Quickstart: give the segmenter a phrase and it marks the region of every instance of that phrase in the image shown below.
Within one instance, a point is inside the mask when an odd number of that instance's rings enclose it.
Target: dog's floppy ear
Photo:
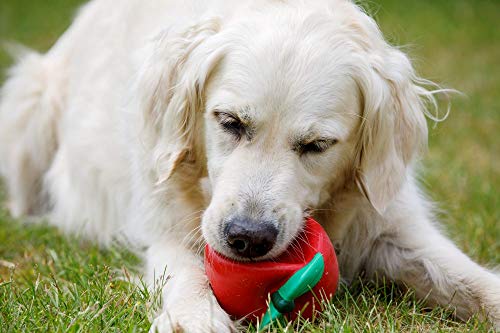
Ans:
[[[424,81],[417,78],[407,57],[400,51],[386,45],[382,54],[372,54],[368,63],[361,69],[362,77],[358,82],[363,98],[363,111],[357,150],[357,164],[356,181],[359,188],[379,213],[383,213],[388,205],[401,188],[407,176],[408,168],[420,149],[426,147],[427,141],[427,126],[425,118],[427,101],[436,106],[432,91],[428,91],[418,84]]]
[[[144,62],[135,85],[138,106],[142,123],[141,138],[148,151],[152,151],[151,162],[155,170],[156,183],[162,183],[168,180],[176,169],[185,162],[202,166],[204,157],[203,138],[203,125],[204,89],[210,76],[220,59],[222,53],[214,44],[206,42],[220,30],[220,23],[218,19],[212,18],[191,26],[181,33],[166,31],[158,35],[146,49]]]

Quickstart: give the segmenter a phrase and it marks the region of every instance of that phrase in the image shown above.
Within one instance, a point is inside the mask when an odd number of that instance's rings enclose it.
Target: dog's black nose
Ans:
[[[275,244],[278,232],[277,228],[271,222],[259,222],[246,218],[236,217],[229,221],[225,228],[225,236],[228,244],[233,253],[240,257],[251,258],[261,257],[269,252]]]

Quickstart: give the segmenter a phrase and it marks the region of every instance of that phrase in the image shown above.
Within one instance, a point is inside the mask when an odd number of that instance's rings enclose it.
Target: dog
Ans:
[[[232,320],[217,303],[205,276],[199,249],[204,241],[221,253],[236,260],[269,260],[283,253],[301,229],[305,217],[312,214],[328,232],[336,248],[342,280],[349,281],[363,273],[366,278],[382,276],[415,289],[416,295],[432,305],[450,306],[461,320],[476,314],[500,328],[500,278],[472,261],[439,231],[433,207],[416,180],[417,161],[427,143],[426,115],[432,118],[439,90],[417,76],[406,54],[386,42],[374,20],[353,2],[345,0],[259,0],[225,1],[121,0],[94,0],[83,6],[68,30],[45,55],[30,51],[19,52],[17,64],[13,66],[3,87],[0,105],[0,171],[9,192],[8,209],[14,217],[42,216],[62,230],[83,235],[105,245],[117,240],[133,249],[145,248],[144,275],[150,286],[163,273],[170,277],[161,292],[163,305],[153,321],[151,331],[228,332],[236,329]]]

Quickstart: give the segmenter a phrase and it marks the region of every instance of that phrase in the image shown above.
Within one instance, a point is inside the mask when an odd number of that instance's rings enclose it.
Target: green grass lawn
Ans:
[[[448,233],[466,253],[482,264],[496,265],[500,264],[500,201],[497,190],[500,186],[500,31],[500,2],[493,0],[440,0],[383,0],[363,3],[376,17],[388,39],[394,44],[402,45],[411,56],[419,72],[425,77],[461,91],[467,96],[454,99],[450,118],[430,131],[430,146],[422,176],[422,182],[444,211],[442,220]],[[134,256],[120,249],[103,250],[87,242],[63,236],[51,227],[27,225],[12,219],[5,210],[0,210],[0,332],[37,331],[129,332],[145,331],[149,328],[148,311],[153,297],[143,288],[126,282],[138,261]],[[325,315],[314,323],[293,323],[294,330],[305,332],[342,331],[348,332],[453,331],[487,331],[487,327],[475,318],[466,323],[455,321],[451,313],[442,309],[430,310],[415,300],[411,291],[405,291],[390,284],[379,286],[358,283],[326,305]],[[80,0],[0,0],[0,39],[17,41],[41,51],[47,50],[69,23]],[[11,60],[0,50],[0,81]]]

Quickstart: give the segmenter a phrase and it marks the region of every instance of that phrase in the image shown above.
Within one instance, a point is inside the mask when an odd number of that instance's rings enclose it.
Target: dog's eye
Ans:
[[[244,135],[246,130],[244,125],[239,119],[229,113],[221,112],[216,111],[214,114],[224,131],[225,131],[239,139]]]
[[[320,139],[318,140],[317,140],[306,143],[299,144],[294,147],[294,150],[300,154],[300,155],[308,153],[321,153],[325,151],[329,148],[337,143],[339,141],[336,139]]]

